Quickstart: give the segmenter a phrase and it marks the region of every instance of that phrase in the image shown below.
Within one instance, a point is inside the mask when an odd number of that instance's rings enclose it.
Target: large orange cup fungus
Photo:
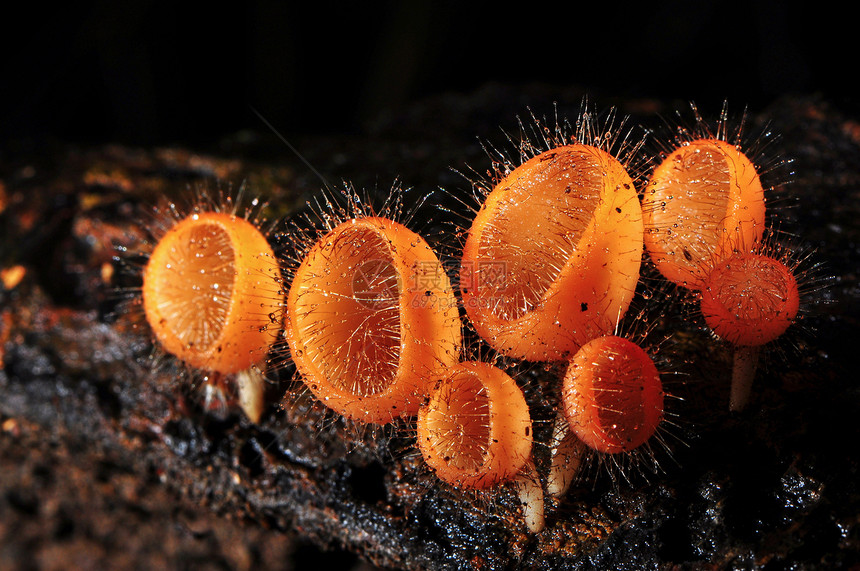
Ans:
[[[448,278],[434,252],[422,238],[399,223],[381,217],[366,217],[348,220],[340,224],[313,246],[296,271],[288,297],[286,336],[297,368],[312,393],[328,407],[345,416],[367,423],[387,423],[397,416],[414,414],[435,380],[460,359],[461,328],[456,301]]]
[[[194,213],[180,221],[163,236],[153,251],[144,272],[142,289],[145,314],[155,336],[163,348],[193,367],[207,371],[229,374],[245,370],[264,359],[280,327],[275,317],[282,307],[280,266],[264,236],[251,222],[231,214],[215,212]]]
[[[765,204],[763,188],[753,163],[735,146],[718,139],[697,139],[676,149],[655,169],[646,187],[643,205],[645,224],[645,246],[661,273],[672,282],[692,290],[702,290],[704,278],[716,262],[729,256],[736,250],[751,250],[760,242],[764,231]]]
[[[793,323],[799,310],[799,292],[797,282],[792,272],[783,262],[766,255],[750,253],[743,254],[739,253],[720,262],[705,278],[701,301],[701,311],[708,325],[717,335],[736,346],[730,402],[730,410],[743,410],[748,400],[757,364],[759,347],[776,339]]]
[[[592,340],[580,349],[571,362],[564,380],[562,399],[565,413],[571,429],[582,442],[597,451],[612,454],[632,451],[645,443],[655,432],[663,417],[664,395],[658,370],[646,352],[634,343],[624,338],[610,335]]]
[[[557,360],[571,354],[593,337],[611,333],[631,302],[638,279],[643,245],[642,212],[632,180],[620,162],[605,151],[589,145],[575,144],[551,149],[529,159],[504,177],[487,197],[470,230],[464,246],[460,275],[463,303],[478,333],[503,355],[533,360]]]
[[[467,362],[455,365],[433,390],[426,404],[420,408],[418,419],[418,444],[427,463],[443,481],[459,487],[484,489],[515,478],[531,457],[532,439],[532,425],[528,407],[522,392],[513,379],[498,368],[482,362]]]

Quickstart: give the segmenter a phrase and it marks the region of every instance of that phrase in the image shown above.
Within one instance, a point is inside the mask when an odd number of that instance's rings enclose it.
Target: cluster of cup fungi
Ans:
[[[498,161],[492,177],[472,183],[480,204],[465,232],[454,280],[424,238],[385,214],[355,207],[347,216],[323,212],[313,230],[303,232],[292,264],[277,259],[260,225],[232,209],[201,205],[160,235],[143,273],[142,298],[147,319],[160,346],[214,383],[237,382],[243,408],[255,423],[262,412],[260,384],[270,346],[283,335],[300,379],[317,400],[336,413],[361,424],[384,424],[406,418],[414,422],[414,437],[425,461],[439,479],[458,488],[486,489],[509,483],[522,499],[525,523],[535,532],[543,527],[543,495],[563,495],[588,455],[612,457],[634,454],[659,436],[666,396],[654,357],[631,336],[618,333],[639,283],[642,263],[651,263],[669,280],[700,301],[701,313],[713,333],[735,347],[730,409],[741,410],[747,403],[760,347],[779,337],[796,319],[800,299],[790,258],[766,239],[765,194],[756,165],[744,154],[738,137],[728,141],[725,110],[714,133],[698,115],[695,129],[682,129],[651,171],[641,166],[644,141],[610,120],[602,124],[586,109],[573,127],[536,128],[537,136],[518,143],[517,157]],[[557,388],[559,403],[548,471],[540,476],[532,459],[533,424],[522,387],[496,362],[464,358],[464,322],[505,362],[559,363],[567,369]]]

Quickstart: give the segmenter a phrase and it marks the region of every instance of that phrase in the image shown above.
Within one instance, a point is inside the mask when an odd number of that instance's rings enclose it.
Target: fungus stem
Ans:
[[[547,480],[547,494],[554,497],[560,497],[564,495],[579,472],[587,447],[570,429],[562,414],[559,414],[556,420],[550,445],[551,449],[551,464]]]
[[[739,346],[735,349],[730,399],[730,411],[739,412],[743,410],[748,402],[752,384],[757,367],[760,350],[761,346]]]
[[[262,363],[257,366],[236,373],[236,383],[238,390],[238,398],[239,404],[248,417],[253,423],[258,424],[265,406],[265,379],[259,370],[266,365]]]
[[[533,460],[529,459],[513,482],[522,506],[524,519],[527,527],[533,533],[537,533],[543,530],[545,526],[544,509],[544,494],[538,473]]]

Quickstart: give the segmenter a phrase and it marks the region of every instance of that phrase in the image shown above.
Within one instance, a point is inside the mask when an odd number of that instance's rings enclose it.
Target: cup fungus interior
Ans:
[[[431,401],[430,406],[434,409],[428,411],[426,417],[428,428],[439,440],[437,444],[440,453],[452,468],[466,472],[475,472],[482,467],[489,447],[490,439],[490,410],[488,397],[483,386],[475,376],[466,374],[451,379]]]
[[[204,370],[231,373],[247,369],[264,358],[275,336],[270,330],[281,305],[279,264],[265,238],[252,223],[229,214],[209,212],[192,215],[181,221],[164,235],[152,252],[143,277],[143,299],[145,312],[154,334],[165,349],[190,365]]]
[[[702,292],[701,311],[707,323],[716,334],[735,345],[756,346],[770,342],[782,335],[795,319],[799,308],[799,294],[796,279],[785,264],[769,256],[754,254],[738,254],[719,264],[708,275]]]
[[[664,276],[675,283],[694,290],[701,289],[704,277],[715,262],[728,256],[736,249],[749,250],[761,241],[764,228],[765,202],[761,181],[752,162],[734,146],[718,139],[700,139],[676,149],[655,169],[647,185],[643,205],[646,226],[645,245],[652,259]]]
[[[296,272],[288,298],[288,326],[286,331],[293,358],[308,387],[326,405],[344,415],[367,422],[384,423],[399,415],[415,413],[436,372],[459,359],[460,328],[453,292],[437,258],[423,239],[398,223],[381,218],[370,217],[345,222],[321,239],[310,251]],[[433,274],[433,280],[424,280],[426,271]]]
[[[626,311],[638,280],[643,238],[642,213],[632,180],[617,159],[595,147],[580,144],[557,147],[531,158],[502,179],[488,195],[467,236],[461,263],[461,289],[466,310],[479,333],[494,347],[507,355],[536,360],[552,360],[572,352],[594,335],[611,332],[617,319]]]
[[[304,358],[315,362],[321,374],[341,390],[364,398],[384,392],[393,382],[400,363],[400,310],[399,287],[390,249],[386,240],[370,227],[359,227],[344,229],[331,244],[326,266],[321,273],[313,277],[321,286],[315,292],[313,287],[303,298],[303,306],[313,307],[317,311],[296,315],[306,326],[313,322],[315,327],[309,337],[304,339]]]
[[[494,190],[499,199],[488,200],[482,211],[488,213],[475,222],[471,235],[477,236],[477,287],[475,295],[496,301],[488,308],[491,315],[507,321],[518,319],[536,307],[546,292],[560,275],[564,260],[568,259],[577,246],[596,209],[602,188],[602,175],[599,162],[583,145],[575,148],[560,148],[539,155],[513,171]]]
[[[477,362],[457,364],[432,391],[428,400],[420,409],[418,419],[418,444],[427,463],[441,479],[454,485],[472,488],[486,488],[511,479],[521,470],[530,456],[532,443],[532,426],[528,408],[521,390],[507,374],[489,364]]]
[[[604,453],[617,453],[630,451],[644,444],[655,432],[662,418],[664,396],[659,374],[652,360],[644,350],[629,340],[615,336],[605,336],[589,342],[578,351],[571,362],[563,383],[563,397],[564,410],[572,430],[589,447]]]

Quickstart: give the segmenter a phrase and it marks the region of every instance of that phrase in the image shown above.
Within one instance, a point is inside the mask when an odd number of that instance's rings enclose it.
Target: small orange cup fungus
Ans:
[[[765,204],[763,187],[754,165],[737,147],[719,139],[698,139],[675,149],[654,171],[646,187],[643,203],[645,226],[645,245],[653,261],[664,276],[676,284],[694,290],[702,290],[704,278],[714,263],[731,255],[735,250],[751,250],[761,241],[765,223]]]
[[[761,254],[737,254],[717,264],[706,278],[701,300],[701,311],[709,327],[719,336],[734,345],[745,346],[759,346],[775,340],[792,324],[799,310],[799,292],[796,280],[789,268],[778,260]]]
[[[564,379],[562,399],[565,413],[571,429],[582,442],[597,451],[612,454],[632,451],[644,444],[656,431],[663,417],[664,405],[664,394],[658,370],[646,352],[634,343],[621,337],[611,335],[594,339],[582,347],[572,359]]]
[[[757,366],[759,347],[780,337],[794,321],[799,310],[799,291],[797,282],[791,270],[782,262],[767,255],[750,253],[744,254],[739,253],[717,264],[705,279],[701,300],[701,311],[709,327],[720,337],[736,346],[735,351],[730,401],[730,410],[739,411],[746,406]]]
[[[387,423],[397,416],[414,414],[434,381],[459,360],[461,329],[457,304],[449,280],[436,255],[422,238],[399,223],[379,216],[347,220],[336,227],[313,246],[296,271],[288,297],[286,335],[296,367],[312,393],[328,407],[345,416],[368,423]]]
[[[511,377],[496,367],[482,362],[466,362],[453,366],[445,378],[438,383],[418,415],[418,445],[426,462],[443,481],[459,487],[484,489],[515,478],[531,457],[532,439],[532,424],[528,408],[522,391]]]
[[[611,333],[631,302],[638,279],[643,245],[642,212],[632,180],[621,163],[610,154],[592,145],[575,144],[557,147],[533,157],[506,175],[487,197],[470,230],[464,246],[460,274],[463,303],[478,333],[503,355],[533,360],[558,360],[573,352],[593,337]]]
[[[282,309],[281,277],[280,266],[264,236],[251,222],[232,214],[216,212],[202,212],[193,214],[180,221],[163,236],[153,251],[144,272],[142,293],[145,314],[155,336],[164,349],[195,368],[226,374],[243,371],[264,359],[280,326],[274,317]]]

